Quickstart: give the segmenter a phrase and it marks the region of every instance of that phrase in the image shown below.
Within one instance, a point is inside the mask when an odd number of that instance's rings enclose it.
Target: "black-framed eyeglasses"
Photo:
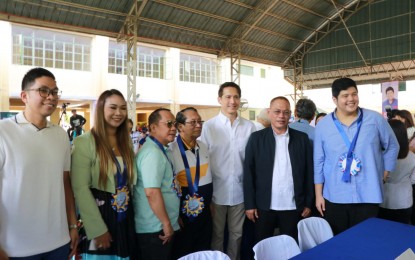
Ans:
[[[176,121],[168,120],[170,121],[160,121],[158,122],[165,123],[166,124],[168,128],[172,128],[174,125],[175,127]]]
[[[42,88],[34,89],[28,89],[24,91],[38,91],[40,96],[44,98],[46,98],[50,95],[51,95],[56,98],[60,98],[62,91],[58,89],[54,89],[52,90],[48,88],[46,88],[40,87]]]
[[[201,127],[205,121],[199,120],[194,120],[190,121],[186,121],[185,124],[189,124],[194,127],[195,127],[198,123]]]

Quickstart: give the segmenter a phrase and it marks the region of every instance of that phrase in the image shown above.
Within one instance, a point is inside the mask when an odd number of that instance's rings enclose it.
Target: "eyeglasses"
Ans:
[[[277,115],[282,114],[287,117],[291,116],[291,111],[287,110],[276,110],[272,112]]]
[[[36,89],[28,89],[24,91],[38,91],[40,96],[44,98],[46,98],[50,95],[51,95],[56,98],[59,98],[61,96],[62,92],[61,90],[55,89],[52,90],[48,88],[40,88]]]
[[[190,121],[187,121],[183,123],[188,124],[189,124],[193,127],[195,127],[198,123],[201,127],[203,125],[204,121],[200,120],[194,120]]]
[[[165,123],[166,124],[168,128],[172,128],[174,125],[175,127],[176,121],[168,120],[170,121],[160,121],[158,122]]]

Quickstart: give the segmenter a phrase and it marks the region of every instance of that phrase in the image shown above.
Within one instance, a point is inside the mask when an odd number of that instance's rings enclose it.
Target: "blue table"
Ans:
[[[345,231],[317,246],[298,255],[291,259],[317,259],[321,260],[332,259],[365,259],[363,260],[374,259],[379,260],[384,259],[393,260],[410,247],[415,253],[415,226],[408,225],[381,219],[375,218],[371,218]]]

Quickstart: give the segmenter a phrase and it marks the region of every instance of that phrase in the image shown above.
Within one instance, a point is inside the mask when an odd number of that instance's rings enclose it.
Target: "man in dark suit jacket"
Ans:
[[[297,224],[300,219],[310,216],[314,201],[313,166],[312,149],[307,135],[299,131],[288,128],[289,119],[291,115],[289,100],[284,97],[276,97],[270,103],[268,114],[271,121],[271,127],[252,133],[246,147],[244,167],[244,195],[246,216],[255,223],[255,238],[256,242],[272,236],[276,223],[280,228],[280,233],[290,235],[297,240]]]

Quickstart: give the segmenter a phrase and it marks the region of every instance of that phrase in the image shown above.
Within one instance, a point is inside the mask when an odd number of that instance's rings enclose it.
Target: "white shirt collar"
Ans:
[[[37,129],[37,127],[27,120],[24,115],[23,112],[19,112],[19,113],[15,115],[15,122],[18,124],[30,124],[36,127]],[[54,126],[54,124],[49,121],[47,121],[46,129],[47,128],[48,128],[52,126]]]
[[[220,111],[218,117],[221,123],[226,124],[228,121],[230,125],[231,122],[230,119],[221,112],[223,111]],[[239,114],[238,114],[234,121],[234,123],[239,123],[240,119],[239,121]]]
[[[273,130],[272,128],[274,137],[282,136],[289,137],[288,126],[285,132],[286,133],[281,134],[277,134],[274,130],[274,128]]]

